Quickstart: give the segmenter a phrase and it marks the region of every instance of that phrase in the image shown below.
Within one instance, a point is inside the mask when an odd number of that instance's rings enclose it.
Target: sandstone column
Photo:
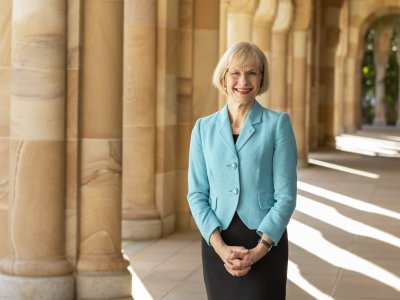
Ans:
[[[218,45],[219,51],[219,58],[222,57],[222,56],[227,49],[227,19],[229,4],[231,0],[220,0],[219,3],[220,3],[219,10],[220,11],[219,16],[219,41]],[[226,100],[224,95],[220,93],[218,93],[218,107],[221,108],[225,105]]]
[[[9,246],[8,255],[0,261],[0,299],[23,299],[27,294],[33,299],[74,299],[74,280],[71,274],[72,268],[64,256],[65,246],[65,186],[64,182],[65,168],[65,76],[66,2],[59,0],[50,2],[42,0],[28,2],[21,0],[14,0],[12,10],[12,61],[10,123],[10,192],[9,196],[8,231]]]
[[[0,258],[6,256],[8,251],[8,215],[9,199],[8,195],[9,167],[9,121],[10,95],[11,53],[11,24],[12,0],[2,0],[0,3],[0,65],[0,238]]]
[[[155,131],[157,86],[156,81],[156,48],[157,4],[156,0],[143,1],[139,0],[126,0],[124,16],[124,71],[123,136],[124,140],[123,147],[123,239],[146,239],[159,238],[162,233],[162,226],[159,213],[155,203]]]
[[[279,0],[276,19],[275,18],[272,30],[271,57],[271,65],[270,70],[271,75],[270,100],[270,107],[275,110],[282,111],[287,110],[287,95],[286,91],[287,77],[287,62],[288,32],[292,23],[293,13],[293,5],[291,0]]]
[[[158,33],[157,38],[157,92],[156,145],[156,185],[155,189],[156,199],[156,204],[161,216],[162,222],[162,234],[166,235],[174,231],[175,227],[175,203],[177,195],[177,185],[176,181],[177,169],[177,159],[176,155],[177,151],[177,90],[177,40],[179,13],[179,0],[159,0],[157,4]]]
[[[390,48],[390,40],[392,35],[393,29],[390,25],[386,25],[382,24],[381,26],[377,28],[376,34],[374,42],[374,58],[376,73],[375,84],[376,82],[375,95],[375,115],[373,123],[375,125],[382,126],[386,126],[385,105],[384,101],[385,93],[385,89],[384,82],[386,66],[388,60]]]
[[[123,47],[123,1],[93,0],[83,1],[83,26],[81,99],[82,103],[80,115],[81,125],[81,137],[80,200],[80,221],[79,254],[77,269],[77,298],[82,299],[131,299],[131,279],[127,267],[129,263],[123,257],[121,250],[121,220],[122,208],[121,204],[122,138],[122,85],[123,63],[122,59]]]
[[[67,78],[66,82],[67,86],[66,95],[66,147],[67,151],[66,156],[66,171],[65,175],[66,187],[66,255],[68,260],[76,267],[78,255],[79,213],[79,166],[80,162],[79,153],[79,126],[80,122],[79,117],[79,97],[81,69],[80,64],[81,36],[81,0],[68,0],[67,4],[68,10],[67,33]]]
[[[227,48],[234,44],[238,42],[245,41],[251,42],[252,38],[253,18],[258,4],[258,0],[231,0],[228,7],[227,20]]]
[[[307,118],[309,109],[306,97],[307,86],[310,84],[307,80],[307,54],[309,50],[307,46],[307,42],[309,33],[308,31],[312,16],[312,2],[309,0],[295,0],[295,8],[296,12],[293,27],[293,66],[292,95],[293,99],[292,108],[292,121],[298,149],[298,165],[303,166],[307,165],[308,145],[308,135],[309,125]]]
[[[271,44],[272,26],[277,13],[278,0],[260,0],[257,10],[254,17],[253,26],[253,42],[263,51],[267,58],[269,65],[271,62]],[[269,97],[270,93],[268,92],[260,96],[259,95],[259,100],[263,105],[268,106],[269,104]]]
[[[178,133],[177,166],[178,170],[177,183],[176,216],[176,230],[186,230],[190,228],[192,219],[189,207],[187,201],[187,183],[188,161],[188,154],[192,124],[192,110],[193,88],[193,68],[195,63],[193,58],[195,46],[194,45],[194,10],[195,4],[200,4],[204,2],[189,0],[180,0],[179,5],[178,58],[178,108]],[[213,100],[217,103],[216,96]],[[218,13],[218,10],[212,14]]]
[[[340,135],[344,130],[344,117],[345,113],[344,109],[345,89],[346,75],[345,60],[348,53],[348,43],[349,35],[348,31],[349,17],[349,3],[344,3],[340,11],[339,24],[340,33],[339,34],[339,40],[335,55],[334,88],[334,109],[333,124],[334,136]]]

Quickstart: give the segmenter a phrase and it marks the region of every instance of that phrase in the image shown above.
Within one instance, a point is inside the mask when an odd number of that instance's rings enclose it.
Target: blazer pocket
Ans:
[[[275,202],[273,197],[273,193],[269,192],[265,193],[262,193],[257,196],[260,208],[265,210],[269,209],[273,206]]]
[[[210,206],[213,211],[215,211],[217,207],[217,199],[219,198],[215,197],[210,197],[209,200]]]

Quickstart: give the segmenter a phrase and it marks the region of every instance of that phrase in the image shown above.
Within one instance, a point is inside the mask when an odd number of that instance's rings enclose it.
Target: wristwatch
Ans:
[[[268,251],[270,251],[272,247],[272,243],[271,245],[267,240],[265,240],[262,238],[260,238],[258,242],[259,243],[261,243],[267,247]]]

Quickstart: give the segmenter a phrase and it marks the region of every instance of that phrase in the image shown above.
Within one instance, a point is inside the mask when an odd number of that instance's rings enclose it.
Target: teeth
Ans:
[[[240,92],[247,92],[251,90],[249,89],[238,89],[240,88],[236,89]]]

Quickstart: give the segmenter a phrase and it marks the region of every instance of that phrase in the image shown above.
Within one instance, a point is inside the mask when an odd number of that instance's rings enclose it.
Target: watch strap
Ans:
[[[257,242],[260,243],[266,246],[268,250],[271,250],[272,246],[272,244],[268,242],[269,241],[262,239],[264,238],[259,238],[261,239]]]

